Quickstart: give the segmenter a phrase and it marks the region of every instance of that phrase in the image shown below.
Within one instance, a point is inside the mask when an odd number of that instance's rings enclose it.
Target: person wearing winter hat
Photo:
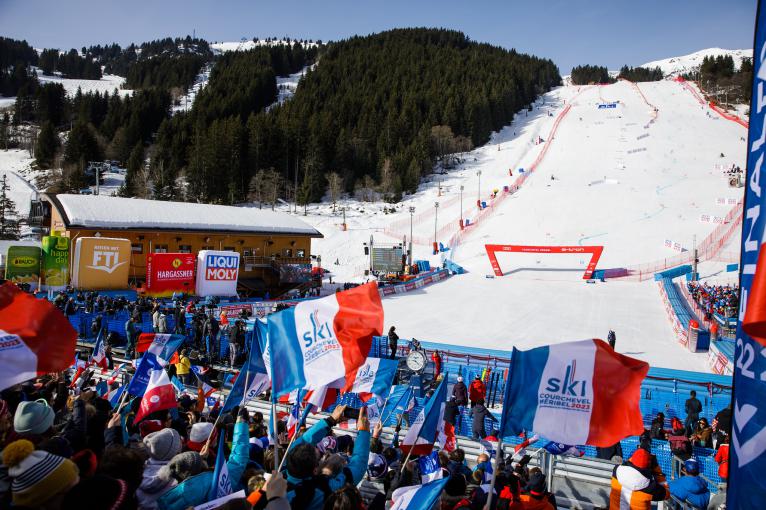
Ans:
[[[139,425],[139,432],[142,438],[143,438],[152,433],[157,432],[163,429],[163,423],[159,420],[153,419],[151,420],[143,420]]]
[[[150,457],[145,464],[142,482],[136,494],[140,508],[151,510],[157,508],[157,499],[177,485],[177,481],[172,477],[167,465],[171,459],[181,451],[182,443],[179,433],[175,429],[166,428],[159,431],[150,433],[142,440],[149,453]]]
[[[699,476],[700,466],[698,460],[691,458],[684,462],[682,470],[682,477],[669,481],[669,486],[670,494],[682,502],[688,503],[692,505],[696,508],[707,508],[709,503],[710,493],[706,482]]]
[[[171,475],[179,483],[208,469],[208,467],[205,461],[197,451],[186,451],[178,454],[171,459],[167,466]]]
[[[650,453],[639,447],[633,454],[628,461],[614,468],[611,483],[610,508],[620,508],[628,505],[631,509],[648,510],[652,507],[652,501],[662,501],[668,499],[670,495],[667,486],[657,481],[652,469],[652,458]]]
[[[457,383],[453,386],[453,390],[452,395],[455,399],[457,406],[463,406],[467,405],[468,401],[468,389],[463,381],[463,377],[459,376],[457,379]]]
[[[19,434],[24,435],[26,434],[40,436],[47,432],[53,424],[55,416],[54,410],[48,404],[45,400],[40,399],[35,401],[27,401],[19,403],[14,416],[14,430]]]
[[[530,473],[530,477],[524,488],[524,493],[519,496],[525,510],[554,510],[554,506],[550,502],[547,497],[546,490],[546,480],[545,475],[540,472]]]
[[[79,475],[77,466],[69,460],[43,451],[36,451],[32,442],[25,439],[12,442],[4,449],[2,457],[3,464],[8,467],[8,475],[12,478],[11,491],[13,505],[21,507],[38,508],[49,510],[62,508],[61,503],[65,493],[78,483]]]
[[[136,508],[136,502],[129,490],[128,485],[124,480],[118,479],[99,474],[82,480],[67,493],[63,500],[62,509],[77,508],[86,508],[90,510],[127,510]]]
[[[189,438],[186,444],[186,448],[189,450],[198,452],[202,450],[212,432],[214,427],[213,423],[207,422],[199,422],[192,425],[189,435]]]
[[[370,453],[368,459],[368,463],[367,472],[370,479],[375,480],[380,479],[386,474],[388,467],[388,463],[383,455],[375,453]]]

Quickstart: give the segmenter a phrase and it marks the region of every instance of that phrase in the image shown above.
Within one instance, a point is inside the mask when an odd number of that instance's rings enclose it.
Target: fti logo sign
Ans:
[[[238,272],[239,262],[239,257],[235,255],[217,255],[207,255],[205,266],[205,276],[206,280],[215,281],[236,281]]]
[[[127,263],[127,261],[119,261],[119,247],[113,246],[94,246],[93,251],[93,263],[87,267],[92,269],[105,272],[111,274],[119,267]]]

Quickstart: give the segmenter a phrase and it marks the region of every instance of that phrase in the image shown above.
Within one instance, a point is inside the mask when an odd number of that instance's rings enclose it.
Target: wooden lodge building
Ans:
[[[319,231],[292,215],[267,209],[138,199],[106,196],[69,194],[44,194],[38,207],[33,207],[31,221],[72,240],[72,246],[78,237],[102,237],[125,238],[131,240],[130,283],[138,286],[145,281],[146,273],[146,255],[150,253],[168,252],[195,253],[204,249],[240,252],[239,285],[242,291],[253,294],[282,290],[289,286],[280,280],[280,267],[284,265],[311,264],[311,239],[324,237]]]

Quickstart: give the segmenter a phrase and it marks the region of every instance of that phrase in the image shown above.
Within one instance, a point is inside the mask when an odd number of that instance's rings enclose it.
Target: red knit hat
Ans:
[[[646,469],[650,467],[651,463],[651,454],[645,450],[639,447],[630,458],[630,462],[635,466],[641,469]]]

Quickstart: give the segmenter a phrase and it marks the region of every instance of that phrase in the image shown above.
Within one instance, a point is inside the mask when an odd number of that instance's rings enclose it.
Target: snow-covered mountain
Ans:
[[[692,71],[697,67],[701,65],[704,57],[708,56],[731,55],[735,62],[735,66],[738,68],[744,58],[752,58],[753,53],[752,49],[740,49],[732,50],[717,48],[708,48],[688,55],[672,57],[643,64],[641,67],[649,68],[660,67],[666,76],[673,76],[686,73]]]
[[[315,42],[300,41],[294,40],[288,41],[283,39],[266,41],[265,39],[259,39],[256,43],[251,39],[246,39],[246,40],[231,42],[221,42],[211,43],[210,47],[214,53],[225,53],[231,51],[247,51],[259,46],[268,46],[291,45],[298,42],[305,47],[313,47],[319,45]]]

